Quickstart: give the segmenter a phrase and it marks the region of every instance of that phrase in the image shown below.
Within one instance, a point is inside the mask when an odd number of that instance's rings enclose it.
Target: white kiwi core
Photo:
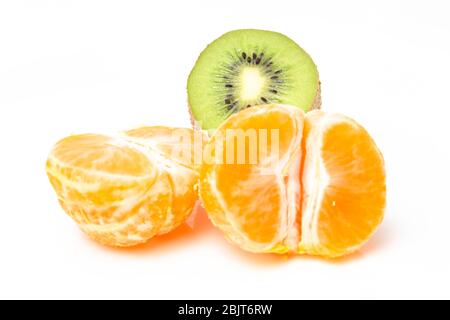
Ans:
[[[240,76],[241,83],[240,94],[241,99],[245,101],[253,101],[259,99],[263,92],[266,86],[266,77],[261,73],[261,69],[253,66],[243,67]]]

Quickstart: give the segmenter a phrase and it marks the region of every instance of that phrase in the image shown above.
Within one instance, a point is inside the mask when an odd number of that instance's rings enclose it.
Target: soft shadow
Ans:
[[[231,254],[248,263],[258,266],[270,266],[282,264],[295,260],[308,261],[314,261],[333,264],[344,264],[353,262],[375,253],[387,247],[391,243],[396,236],[391,224],[384,223],[381,227],[369,241],[359,250],[346,256],[337,258],[326,258],[317,256],[289,254],[255,254],[244,251],[228,243],[228,248],[226,248]]]
[[[287,254],[265,253],[253,253],[245,251],[233,244],[229,243],[224,239],[222,245],[227,247],[222,250],[226,250],[229,254],[246,263],[249,264],[260,267],[269,267],[283,264],[290,260],[291,256]]]
[[[268,267],[280,265],[296,260],[300,260],[304,261],[311,260],[333,264],[344,264],[353,262],[363,258],[385,248],[391,243],[395,237],[395,233],[392,224],[385,223],[381,227],[369,241],[358,251],[346,256],[338,258],[325,258],[316,256],[291,254],[259,253],[253,253],[245,251],[235,245],[228,242],[221,231],[214,227],[209,220],[206,212],[198,202],[195,207],[191,216],[188,220],[176,229],[166,234],[150,239],[147,243],[133,247],[127,248],[123,248],[105,247],[91,240],[95,244],[105,250],[121,254],[126,253],[136,255],[148,255],[167,252],[171,250],[183,250],[188,246],[197,241],[202,241],[215,242],[226,253],[248,264],[260,267]]]

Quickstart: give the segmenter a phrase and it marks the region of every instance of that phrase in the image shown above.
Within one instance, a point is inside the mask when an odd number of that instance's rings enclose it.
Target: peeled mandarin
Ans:
[[[189,129],[182,129],[162,127],[142,127],[114,137],[94,134],[74,135],[61,140],[54,146],[47,160],[46,168],[48,176],[61,205],[66,212],[89,237],[105,245],[124,247],[140,244],[157,235],[169,232],[181,224],[190,214],[197,199],[196,187],[198,176],[192,158],[193,131]],[[178,150],[185,150],[184,156]],[[171,153],[178,155],[175,160]]]
[[[233,115],[222,124],[210,139],[205,148],[210,150],[215,160],[204,163],[200,170],[200,198],[214,225],[221,229],[229,240],[247,251],[284,253],[289,252],[334,257],[345,255],[359,249],[373,234],[383,219],[385,204],[385,175],[383,158],[375,143],[363,127],[348,117],[315,111],[305,114],[297,108],[283,105],[264,105],[250,108]]]

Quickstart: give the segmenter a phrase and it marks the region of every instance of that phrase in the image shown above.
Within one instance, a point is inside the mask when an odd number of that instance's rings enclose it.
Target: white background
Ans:
[[[166,1],[2,1],[0,5],[0,209],[0,298],[393,298],[450,298],[450,211],[449,207],[450,125],[450,9],[447,1],[284,1],[280,0]],[[144,124],[153,125],[189,126],[185,89],[187,77],[200,51],[211,41],[225,32],[237,28],[259,28],[279,31],[293,38],[311,54],[318,66],[322,83],[323,110],[347,114],[356,119],[368,129],[384,153],[388,176],[388,204],[385,221],[375,236],[362,251],[347,258],[332,262],[314,258],[247,254],[227,243],[219,232],[212,227],[202,212],[191,230],[187,225],[169,235],[152,240],[146,246],[130,250],[106,249],[86,238],[60,208],[45,174],[45,159],[54,142],[71,133],[116,131]]]

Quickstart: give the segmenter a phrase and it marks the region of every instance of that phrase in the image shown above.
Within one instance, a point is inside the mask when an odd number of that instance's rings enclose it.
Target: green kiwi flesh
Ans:
[[[187,87],[191,116],[197,127],[207,130],[213,130],[232,114],[254,105],[274,103],[295,105],[305,111],[320,107],[320,88],[319,77],[316,65],[311,58],[302,48],[289,38],[277,32],[247,29],[228,32],[210,44],[200,55],[190,74]]]

